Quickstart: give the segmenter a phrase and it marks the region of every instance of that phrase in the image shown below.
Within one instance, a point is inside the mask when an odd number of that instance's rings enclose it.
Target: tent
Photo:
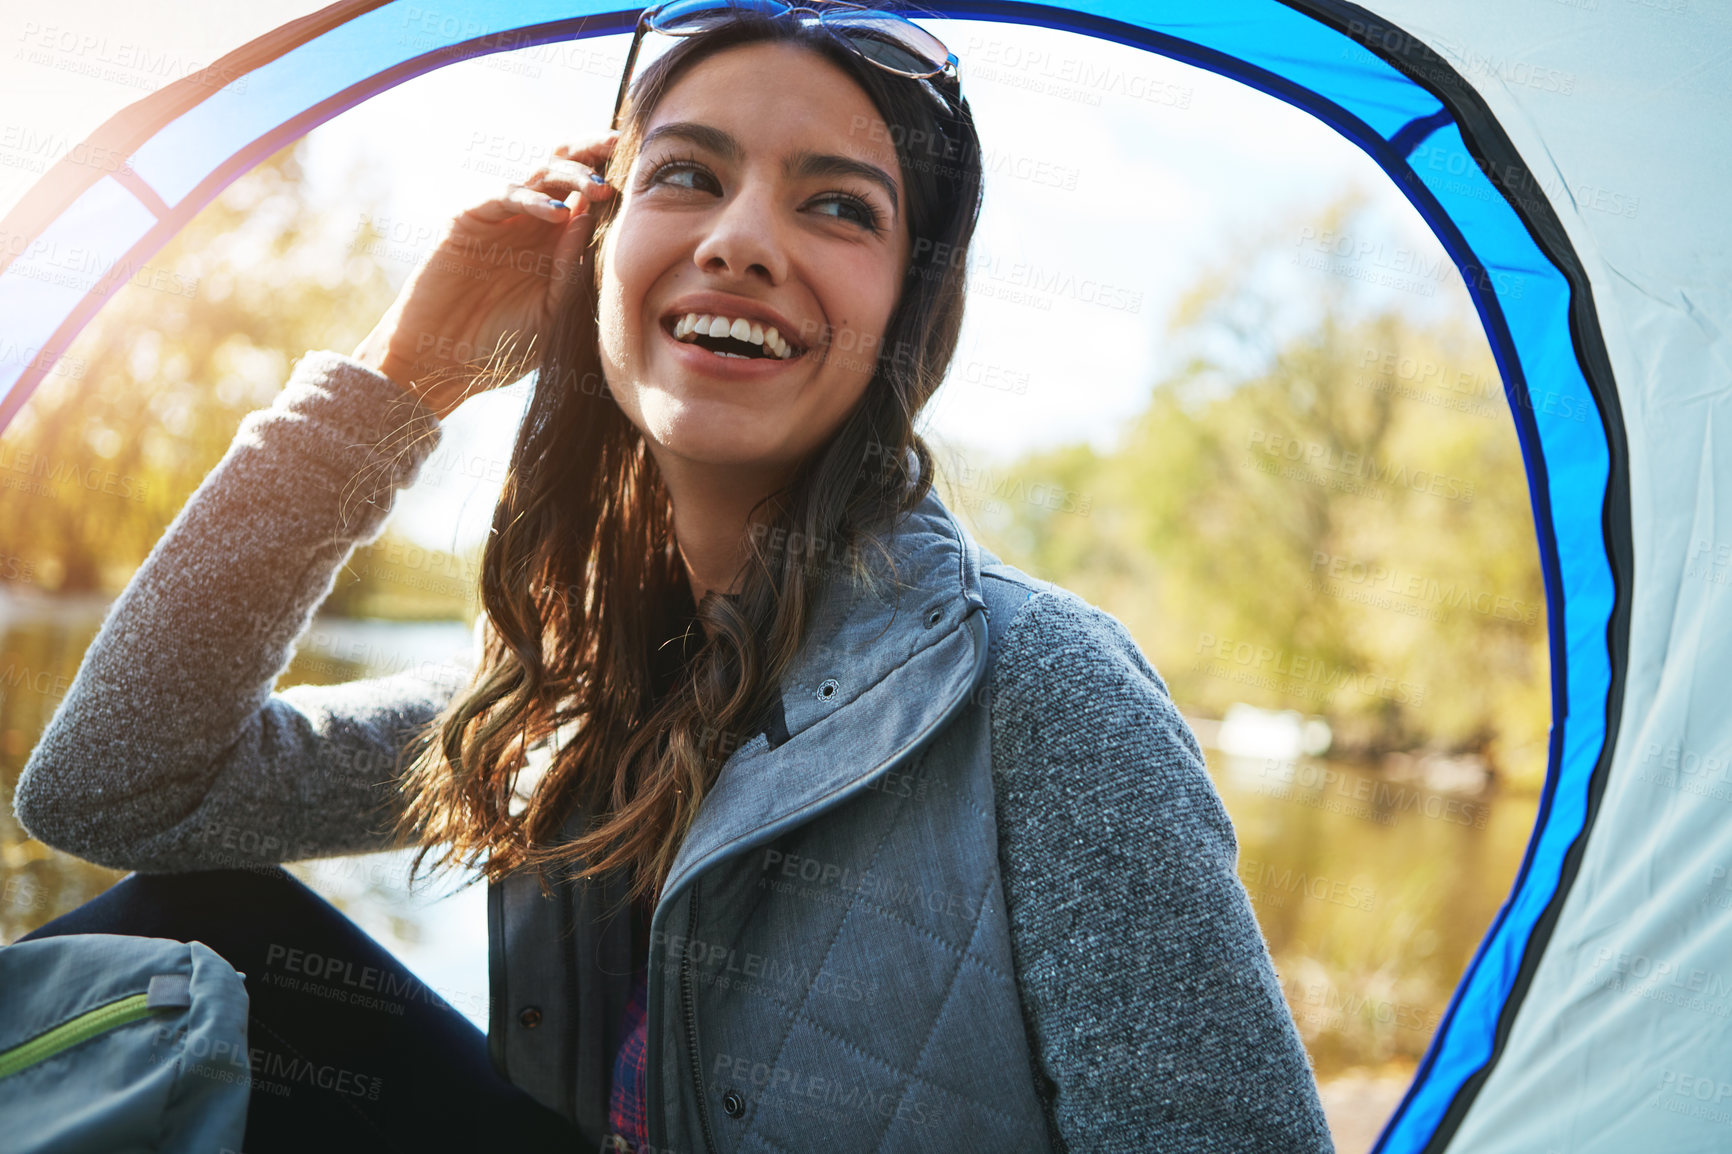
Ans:
[[[1732,12],[1688,0],[1385,0],[1362,6],[1330,0],[1109,0],[1089,6],[957,0],[927,6],[934,17],[1040,24],[1119,42],[1211,70],[1310,112],[1371,156],[1432,227],[1464,278],[1500,369],[1527,470],[1547,598],[1554,706],[1548,770],[1535,828],[1511,890],[1459,985],[1413,1082],[1380,1138],[1379,1152],[1697,1150],[1732,1147],[1732,1083],[1721,1033],[1732,1006],[1724,911],[1732,900],[1732,711],[1721,696],[1732,662],[1712,641],[1732,618],[1732,455],[1714,462],[1713,412],[1732,404],[1732,223],[1717,203],[1732,176],[1732,85],[1719,74],[1732,46]],[[58,253],[93,247],[139,266],[236,176],[318,124],[405,80],[464,58],[629,30],[637,13],[589,0],[456,0],[415,10],[423,38],[412,44],[390,33],[406,16],[403,1],[343,0],[263,31],[257,13],[231,15],[235,48],[202,70],[121,109],[38,180],[0,226],[0,383],[1,429],[117,285],[43,275]]]

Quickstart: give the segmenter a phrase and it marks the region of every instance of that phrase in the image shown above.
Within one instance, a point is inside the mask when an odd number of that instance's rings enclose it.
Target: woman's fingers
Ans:
[[[571,212],[560,197],[520,185],[510,185],[503,194],[465,211],[465,215],[483,223],[498,223],[520,214],[527,214],[551,223],[563,223],[569,219]]]
[[[558,145],[554,151],[554,158],[562,160],[572,160],[598,170],[605,169],[620,136],[616,129],[602,136],[586,140],[571,141]]]
[[[528,187],[547,189],[550,196],[562,198],[574,190],[582,192],[585,197],[591,199],[601,199],[614,190],[604,182],[592,179],[597,170],[589,166],[572,160],[555,159],[538,169],[525,183]]]
[[[617,130],[611,130],[607,133],[590,139],[569,141],[559,144],[554,151],[554,157],[562,159],[573,159],[586,163],[599,163],[610,155],[620,135]]]
[[[603,180],[594,179],[598,174],[597,168],[611,153],[618,136],[616,131],[604,136],[586,141],[565,142],[556,147],[554,156],[521,184],[510,185],[502,195],[469,209],[465,214],[483,223],[499,223],[515,215],[526,213],[551,223],[562,223],[570,219],[572,213],[581,211],[582,203],[569,200],[574,190],[587,200],[605,199],[616,191]]]

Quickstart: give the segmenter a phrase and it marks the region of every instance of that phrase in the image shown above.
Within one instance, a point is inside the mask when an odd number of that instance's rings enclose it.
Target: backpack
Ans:
[[[0,1142],[10,1154],[151,1149],[179,1154],[240,1154],[251,1082],[247,1038],[248,999],[242,976],[203,943],[121,935],[87,934],[50,937],[0,946]]]

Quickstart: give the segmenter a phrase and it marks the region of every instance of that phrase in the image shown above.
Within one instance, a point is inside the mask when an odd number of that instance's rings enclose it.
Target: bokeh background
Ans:
[[[1193,724],[1240,837],[1240,869],[1316,1070],[1342,1154],[1366,1149],[1403,1089],[1519,865],[1543,780],[1550,707],[1544,600],[1525,475],[1501,383],[1461,280],[1421,220],[1370,161],[1306,114],[1199,70],[1075,35],[1012,26],[931,21],[958,56],[986,148],[987,190],[961,351],[922,428],[941,458],[940,493],[979,538],[1004,558],[1109,610],[1128,626]],[[164,250],[107,305],[0,438],[0,796],[9,800],[19,771],[70,682],[103,614],[251,411],[268,404],[306,350],[354,348],[454,212],[529,174],[561,140],[603,127],[627,43],[613,37],[499,54],[416,79],[319,128],[233,184]],[[478,554],[528,389],[522,383],[473,400],[448,419],[441,444],[375,544],[354,554],[279,686],[366,678],[469,647]],[[293,865],[484,1029],[487,1003],[483,891],[457,877],[411,891],[404,854]],[[0,808],[0,941],[8,941],[97,894],[121,876],[30,841]],[[78,140],[8,130],[0,138],[6,204]],[[70,67],[50,43],[5,63],[8,89],[27,90],[34,70]],[[138,62],[115,79],[143,90],[179,77]],[[40,23],[6,17],[21,44],[42,43]],[[94,492],[78,480],[95,467],[119,481]]]

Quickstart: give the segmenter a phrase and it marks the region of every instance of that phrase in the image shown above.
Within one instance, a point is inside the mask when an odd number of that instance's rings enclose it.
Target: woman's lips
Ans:
[[[716,353],[694,342],[680,341],[671,334],[675,319],[669,319],[657,326],[666,341],[674,346],[674,355],[684,364],[696,371],[733,379],[755,379],[804,362],[806,352],[788,358],[739,356]]]

